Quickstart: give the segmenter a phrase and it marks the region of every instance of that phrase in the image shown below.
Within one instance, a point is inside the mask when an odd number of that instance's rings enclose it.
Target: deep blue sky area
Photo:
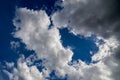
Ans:
[[[58,5],[55,5],[55,2],[58,1],[61,3],[61,1],[59,0],[0,0],[0,35],[1,39],[0,40],[0,76],[2,72],[1,73],[2,66],[2,64],[3,66],[5,61],[10,62],[17,62],[17,60],[21,54],[20,53],[22,53],[27,57],[35,52],[33,51],[29,51],[25,49],[25,44],[20,41],[22,40],[14,38],[13,39],[13,35],[11,34],[15,29],[15,28],[12,21],[15,16],[15,11],[16,7],[25,7],[29,9],[39,10],[41,9],[46,11],[49,16],[51,16],[54,12],[62,9],[63,8]],[[95,37],[91,37],[85,38],[84,37],[79,35],[77,36],[73,35],[75,34],[70,33],[68,29],[66,28],[62,28],[64,29],[60,29],[61,40],[64,47],[68,47],[68,46],[72,47],[72,51],[74,52],[72,59],[75,60],[81,59],[81,60],[86,62],[89,63],[91,62],[91,56],[90,51],[92,51],[94,55],[98,50],[98,47],[96,46],[94,41],[93,38]],[[15,50],[11,49],[10,41],[16,41],[20,42],[20,47]],[[50,75],[56,78],[58,77],[54,75],[54,70]],[[17,51],[20,51],[19,55],[17,52]],[[8,80],[7,77],[6,78],[6,80]],[[3,75],[5,76],[6,75],[2,74]],[[66,80],[66,79],[67,78],[63,79]]]
[[[95,43],[94,38],[96,37],[91,37],[93,36],[89,37],[85,38],[85,37],[78,35],[77,36],[72,33],[70,33],[69,29],[65,28],[59,30],[61,35],[61,40],[64,47],[71,47],[73,52],[74,52],[74,54],[72,58],[74,60],[76,60],[81,59],[81,60],[86,62],[89,63],[91,62],[91,56],[96,53],[98,50],[98,48]],[[93,54],[90,54],[90,51],[94,52],[93,53]]]
[[[15,11],[15,7],[16,1],[12,0],[14,2],[5,1],[7,0],[1,0],[0,3],[0,38],[1,36],[0,43],[0,61],[6,60],[11,59],[9,60],[14,60],[14,56],[15,58],[16,56],[10,48],[10,41],[13,40],[13,36],[12,38],[11,32],[13,31],[14,27],[12,23],[12,19],[13,19]]]

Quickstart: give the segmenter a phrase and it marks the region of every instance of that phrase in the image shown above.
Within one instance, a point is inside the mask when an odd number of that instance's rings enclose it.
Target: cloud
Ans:
[[[52,18],[55,26],[59,27],[67,25],[69,25],[70,29],[71,27],[72,29],[75,33],[85,34],[86,35],[91,33],[95,33],[94,34],[102,36],[106,38],[110,37],[112,35],[119,36],[119,30],[120,32],[119,24],[119,20],[120,22],[119,17],[120,17],[119,12],[119,2],[116,1],[118,0],[110,0],[112,1],[106,0],[107,1],[101,0],[98,1],[94,0],[73,0],[75,1],[69,0],[65,0],[62,5],[65,8],[59,12],[55,13]]]
[[[83,21],[85,25],[85,27],[81,27],[84,25],[80,25],[81,21],[80,19],[80,23],[76,22],[76,17],[77,19],[79,12],[75,17],[75,14],[73,14],[83,10],[84,13],[83,7],[87,7],[84,9],[88,9],[86,8],[89,7],[91,8],[87,10],[84,11],[90,13],[90,17],[93,12],[97,17],[98,11],[97,13],[93,11],[92,13],[88,10],[92,9],[92,8],[100,5],[103,3],[98,3],[96,0],[95,2],[96,6],[92,5],[94,3],[89,4],[89,6],[86,5],[91,1],[95,0],[90,0],[89,2],[81,0],[74,0],[76,1],[68,0],[70,1],[66,0],[63,4],[64,8],[62,12],[58,13],[55,13],[55,15],[53,15],[53,21],[54,25],[55,25],[52,29],[48,29],[49,24],[50,26],[50,22],[49,18],[45,12],[41,10],[39,11],[30,10],[25,8],[18,8],[16,11],[16,16],[14,20],[13,21],[16,28],[16,32],[14,32],[14,37],[16,38],[20,38],[22,42],[26,44],[27,49],[32,50],[36,52],[38,58],[43,60],[43,61],[42,65],[46,67],[41,71],[43,72],[38,71],[37,66],[31,66],[30,68],[24,59],[18,60],[18,67],[14,70],[14,74],[18,80],[22,79],[23,80],[38,80],[38,74],[41,79],[41,80],[45,80],[46,77],[50,77],[50,73],[54,70],[55,70],[55,74],[60,78],[64,78],[66,74],[68,79],[69,80],[115,80],[119,80],[116,78],[120,76],[114,74],[118,74],[117,73],[116,69],[119,69],[119,64],[115,58],[113,57],[114,53],[118,47],[119,42],[118,41],[115,34],[115,37],[111,37],[107,38],[102,35],[101,31],[97,31],[98,30],[97,23],[95,28],[91,26],[96,23],[89,23],[90,27],[87,26],[85,22],[89,17],[89,15],[88,14],[88,18],[86,18],[87,14],[87,13],[83,14],[82,12],[83,18],[81,16],[81,19],[85,19]],[[88,32],[93,33],[93,32],[97,34],[105,41],[105,45],[98,45],[100,48],[98,53],[92,57],[93,61],[95,61],[99,60],[99,62],[95,64],[92,63],[88,65],[80,60],[77,62],[71,62],[73,54],[73,52],[68,48],[64,48],[60,40],[60,34],[58,29],[56,26],[60,26],[58,27],[61,28],[61,26],[67,25],[67,23],[69,19],[73,20],[75,23],[72,22],[68,24],[71,26],[67,28],[72,28],[71,30],[75,33],[80,34],[82,30],[86,34],[84,31],[87,28]],[[104,13],[105,10],[102,11],[104,12],[100,14],[100,17],[104,16],[103,14],[106,14],[106,12]],[[106,26],[103,32],[107,33],[106,32]],[[111,36],[110,33],[109,36]],[[68,12],[71,11],[73,12]],[[79,22],[79,17],[78,20]]]
[[[39,71],[36,66],[30,66],[30,68],[24,60],[24,55],[22,58],[21,56],[17,62],[17,68],[14,67],[12,70],[12,72],[6,71],[8,70],[3,70],[5,74],[7,74],[9,76],[9,80],[45,80],[42,74],[43,73]]]
[[[5,63],[7,67],[7,68],[11,68],[14,67],[14,62],[5,62]]]
[[[44,80],[44,79],[41,72],[40,73],[36,66],[34,66],[28,67],[25,62],[18,61],[18,68],[16,69],[14,69],[14,74],[17,76],[15,77],[19,79],[17,80],[40,80],[38,79],[43,80]]]
[[[21,29],[15,33],[15,37],[18,38],[22,39],[22,40],[26,45],[28,49],[35,50],[35,53],[36,51],[38,57],[41,59],[46,59],[46,63],[43,65],[49,69],[47,70],[53,71],[51,70],[56,70],[58,68],[62,68],[66,65],[67,65],[68,62],[71,61],[72,54],[73,54],[71,50],[69,49],[65,49],[62,45],[60,41],[59,29],[55,28],[48,30],[48,26],[50,25],[49,17],[47,15],[44,11],[35,11],[29,10],[25,8],[21,8],[17,10],[16,14],[16,18],[14,20],[14,24],[17,28],[20,27]],[[17,20],[21,20],[20,24],[19,22],[18,24]]]
[[[12,49],[16,49],[16,48],[20,47],[20,43],[19,42],[11,41],[10,44]]]
[[[64,0],[63,4],[61,5],[65,8],[59,12],[55,13],[52,17],[53,23],[55,26],[60,28],[63,27],[67,27],[71,29],[71,32],[75,33],[73,34],[78,34],[86,36],[91,36],[89,35],[94,34],[98,36],[98,37],[102,37],[106,44],[104,45],[99,46],[100,49],[97,54],[92,57],[92,58],[96,60],[100,60],[104,63],[108,62],[107,63],[109,64],[105,64],[109,69],[110,67],[111,72],[112,72],[110,77],[114,79],[112,80],[119,80],[120,68],[119,69],[120,63],[120,54],[119,50],[120,40],[119,34],[120,36],[120,14],[120,6],[119,8],[120,2],[117,0],[110,0],[112,1],[106,0],[73,0],[75,1],[69,0]],[[115,64],[118,66],[113,66],[111,65]],[[105,80],[111,80],[106,78]],[[92,78],[91,80],[93,80]],[[103,78],[102,80],[104,80]]]
[[[92,56],[92,60],[94,61],[98,61],[108,56],[110,56],[115,53],[116,49],[118,48],[119,44],[118,40],[114,37],[112,37],[106,40],[104,39],[105,44],[101,45],[99,45],[98,44],[99,50],[96,54]]]

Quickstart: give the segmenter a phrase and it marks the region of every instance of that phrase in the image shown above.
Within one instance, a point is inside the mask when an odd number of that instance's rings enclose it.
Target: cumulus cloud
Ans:
[[[22,56],[22,58],[21,56],[17,62],[17,68],[14,67],[12,70],[12,72],[6,71],[8,70],[3,70],[4,73],[9,76],[9,80],[45,80],[42,74],[43,73],[39,71],[35,65],[29,67],[25,61],[24,58],[24,56]]]
[[[84,0],[74,0],[76,1],[70,0],[64,0],[66,1],[62,4],[65,8],[59,13],[55,13],[53,16],[53,22],[55,26],[51,29],[48,29],[49,24],[50,26],[50,21],[48,16],[47,15],[44,11],[37,11],[31,10],[24,8],[18,8],[16,11],[16,16],[14,20],[13,21],[16,28],[16,32],[14,32],[14,37],[19,38],[20,38],[22,42],[26,44],[28,50],[34,50],[36,53],[38,58],[43,60],[44,61],[42,64],[47,69],[43,69],[42,72],[39,72],[36,66],[29,67],[26,63],[26,61],[19,60],[18,63],[18,68],[14,69],[14,73],[16,77],[16,79],[21,80],[19,79],[26,80],[38,80],[39,77],[41,80],[45,80],[46,77],[50,77],[50,73],[54,70],[55,70],[55,74],[60,78],[64,78],[66,74],[67,75],[67,79],[70,80],[119,80],[119,74],[117,75],[113,75],[118,73],[120,72],[115,69],[119,69],[119,65],[116,59],[113,57],[114,53],[118,47],[119,42],[118,42],[117,38],[116,38],[117,35],[111,35],[115,37],[111,37],[107,38],[102,35],[102,31],[99,31],[98,25],[97,22],[91,22],[87,24],[86,22],[88,18],[92,19],[91,15],[96,16],[96,19],[92,18],[94,19],[92,20],[97,20],[98,16],[101,20],[105,15],[107,15],[107,12],[103,12],[108,9],[106,6],[110,6],[110,2],[106,5],[105,6],[105,10],[102,10],[103,7],[99,6],[104,3],[103,2],[99,2],[94,0],[88,0],[90,1]],[[104,39],[105,43],[104,45],[98,45],[100,48],[98,52],[92,58],[93,61],[98,61],[99,59],[99,62],[94,64],[92,63],[88,65],[80,60],[77,62],[71,62],[73,54],[73,52],[68,48],[64,48],[61,43],[60,38],[59,31],[57,27],[61,28],[61,26],[65,26],[67,25],[71,25],[67,28],[72,28],[71,30],[76,33],[79,34],[83,34],[84,30],[86,30],[87,29],[89,33],[95,33]],[[95,12],[93,8],[96,8],[96,6],[101,8],[102,13]],[[111,27],[106,28],[106,26],[104,30],[103,28],[103,32],[107,33],[106,29],[108,29]],[[106,36],[111,36],[110,34]],[[94,5],[91,4],[95,4],[95,7]],[[89,7],[90,9],[86,8]],[[115,27],[111,28],[114,29],[114,28]],[[75,19],[77,18],[78,20]],[[92,27],[93,24],[94,26]]]
[[[60,41],[59,29],[55,28],[48,30],[48,26],[50,25],[49,17],[47,15],[44,11],[34,11],[30,10],[32,11],[25,9],[27,8],[22,8],[17,10],[16,18],[14,20],[14,24],[17,28],[20,27],[21,29],[15,33],[15,37],[19,38],[23,39],[22,40],[26,45],[28,49],[36,50],[34,51],[36,52],[38,57],[41,59],[46,59],[46,63],[43,65],[49,69],[51,70],[49,71],[56,70],[58,66],[59,69],[60,68],[64,67],[69,61],[71,61],[72,54],[73,54],[71,50],[67,49],[64,49]],[[18,19],[22,21],[20,23],[16,22]]]
[[[38,79],[43,80],[44,80],[44,79],[41,72],[40,73],[36,66],[34,66],[28,67],[25,62],[21,63],[23,62],[18,62],[18,68],[13,70],[15,71],[14,72],[16,79],[21,80],[40,80]]]

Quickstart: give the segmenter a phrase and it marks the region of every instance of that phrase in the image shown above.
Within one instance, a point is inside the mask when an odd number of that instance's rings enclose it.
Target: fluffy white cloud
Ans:
[[[10,80],[45,80],[42,74],[43,73],[39,71],[36,66],[33,66],[29,67],[24,60],[24,57],[22,57],[18,60],[17,64],[17,68],[14,67],[12,72],[8,72],[7,70],[3,70],[5,74],[7,74],[8,75]]]
[[[15,33],[15,37],[19,38],[23,39],[22,40],[26,45],[28,49],[36,50],[34,51],[36,52],[38,57],[41,59],[46,59],[46,60],[45,64],[42,64],[46,67],[51,71],[54,70],[61,68],[62,68],[67,65],[68,62],[71,61],[72,54],[73,54],[71,50],[69,49],[64,49],[64,48],[61,43],[60,40],[59,30],[56,28],[55,28],[48,30],[48,26],[50,25],[49,17],[47,15],[44,11],[34,11],[30,10],[32,11],[25,9],[27,8],[21,8],[17,10],[16,18],[14,20],[14,24],[17,28],[20,27],[20,30]],[[21,20],[20,21],[18,24],[17,20]]]
[[[16,79],[21,80],[44,80],[44,79],[41,72],[40,73],[36,66],[34,66],[28,67],[24,61],[23,63],[19,61],[18,64],[18,68],[13,70],[15,71],[14,72]]]
[[[14,37],[19,38],[23,41],[22,42],[26,44],[27,48],[27,49],[34,50],[36,53],[38,58],[40,59],[44,59],[44,62],[41,64],[47,68],[41,71],[43,72],[39,72],[36,66],[29,67],[26,63],[27,62],[18,61],[18,68],[16,69],[14,69],[14,73],[17,79],[30,80],[38,80],[38,78],[40,78],[44,80],[47,76],[48,78],[50,73],[52,70],[55,70],[55,74],[59,77],[65,77],[63,76],[67,75],[68,80],[114,80],[119,80],[113,75],[117,73],[115,69],[119,69],[119,64],[117,63],[115,58],[113,57],[114,51],[120,45],[115,45],[119,43],[118,42],[115,35],[115,39],[112,37],[105,39],[105,44],[100,46],[100,49],[98,53],[92,57],[93,61],[101,60],[98,63],[94,64],[92,63],[88,65],[84,62],[81,61],[77,62],[71,63],[71,65],[67,64],[71,61],[73,53],[70,49],[67,49],[62,46],[60,39],[59,30],[58,31],[57,27],[52,27],[54,28],[48,30],[48,26],[50,25],[50,21],[48,16],[47,15],[44,11],[35,11],[24,8],[18,8],[16,12],[16,16],[14,20],[13,21],[17,31],[14,33]],[[64,4],[63,5],[67,8],[60,13],[56,13],[53,17],[54,22],[55,26],[59,26],[66,25],[68,20],[70,19],[70,21],[75,17],[71,17],[76,11],[77,9],[78,11],[80,10],[76,8],[83,7],[84,7],[89,3],[87,2],[82,0],[76,0],[74,1],[70,0],[66,0]],[[77,27],[80,24],[75,23],[71,24],[70,22],[70,26],[76,26],[76,27],[72,27],[72,30],[76,30],[73,32],[78,33],[79,30],[84,32],[85,29],[84,28],[88,29],[91,34],[92,32],[97,33],[92,29],[89,30],[89,28],[85,27]],[[81,19],[87,19],[86,17],[87,13],[83,15],[83,18]],[[92,5],[92,2],[89,6],[91,5],[92,6],[90,9],[91,9],[96,6],[93,6]],[[101,4],[96,1],[95,4]],[[103,16],[102,12],[100,16],[100,17]],[[97,13],[93,11],[93,14],[94,12],[97,16]],[[95,0],[91,0],[88,2],[92,1],[94,1]],[[90,13],[92,16],[92,13],[90,12],[87,12]],[[98,32],[99,36],[100,34],[98,30]],[[68,11],[72,10],[71,11],[71,12]],[[63,15],[64,13],[65,15],[65,16]],[[89,11],[89,9],[87,10],[88,11]],[[111,43],[112,41],[112,45]]]

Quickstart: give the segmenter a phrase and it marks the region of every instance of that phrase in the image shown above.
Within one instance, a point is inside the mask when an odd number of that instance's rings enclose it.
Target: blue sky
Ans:
[[[107,33],[107,29],[111,29],[111,27],[107,28],[104,29],[102,33],[97,27],[92,27],[90,26],[93,25],[98,26],[97,21],[89,23],[86,19],[89,19],[85,17],[81,17],[87,15],[86,13],[79,17],[85,19],[86,22],[84,22],[80,24],[79,21],[76,21],[75,16],[70,14],[66,14],[66,11],[69,10],[69,6],[70,5],[66,5],[66,1],[69,4],[69,1],[66,0],[65,5],[64,3],[61,7],[60,5],[65,1],[55,0],[12,0],[11,2],[6,0],[2,0],[1,2],[0,0],[0,37],[1,35],[0,44],[0,79],[3,80],[17,80],[16,78],[12,79],[7,73],[9,73],[15,77],[16,73],[14,73],[14,69],[18,70],[18,73],[22,71],[22,67],[20,67],[20,64],[24,66],[23,62],[24,63],[26,63],[27,69],[30,70],[32,66],[35,66],[36,71],[36,67],[39,72],[39,74],[44,73],[43,70],[47,70],[46,71],[50,69],[49,76],[45,77],[46,79],[44,80],[53,80],[51,79],[58,80],[73,80],[71,79],[77,75],[76,80],[80,79],[83,80],[87,80],[87,78],[83,78],[87,75],[92,73],[88,73],[84,72],[84,67],[78,66],[76,66],[80,64],[85,66],[92,66],[92,68],[85,70],[90,70],[94,69],[94,64],[98,66],[99,66],[99,62],[97,63],[93,63],[92,57],[96,54],[100,53],[100,55],[94,57],[99,59],[100,56],[101,63],[108,60],[102,60],[102,58],[108,58],[107,54],[111,49],[111,54],[112,52],[112,48],[113,50],[116,48],[115,45],[118,44],[116,39],[120,39],[116,36],[118,36],[119,32],[114,33]],[[39,12],[40,10],[45,11],[45,16],[46,14],[50,22],[48,26],[48,33],[44,32],[42,32],[47,34],[43,35],[39,32],[40,38],[40,40],[38,36],[38,45],[36,37],[35,38],[30,36],[31,42],[24,41],[28,38],[26,37],[21,37],[20,33],[21,34],[24,35],[28,33],[29,33],[29,31],[25,33],[25,32],[21,33],[19,32],[23,30],[22,28],[26,27],[25,29],[27,29],[27,27],[26,26],[20,27],[20,30],[16,31],[16,26],[13,21],[15,17],[19,17],[20,16],[16,13],[17,8],[19,13],[19,8],[26,8],[26,13],[21,11],[20,17],[21,19],[20,20],[17,25],[21,24],[23,25],[22,21],[25,18],[21,18],[21,14],[23,17],[25,13],[26,14],[29,9],[28,13],[32,12],[33,9],[33,15],[36,21],[36,15],[34,15],[34,11],[38,11],[38,13],[43,14]],[[45,40],[43,39],[43,41],[47,41],[46,39],[50,40],[53,39],[52,41],[59,40],[55,42],[59,46],[54,47],[55,51],[61,49],[60,53],[61,52],[62,52],[66,54],[59,59],[62,60],[67,54],[68,56],[65,60],[72,63],[72,66],[74,66],[76,70],[76,74],[74,71],[73,73],[74,73],[73,77],[70,76],[72,75],[67,73],[64,68],[66,67],[69,66],[71,70],[67,69],[72,72],[70,65],[67,64],[69,63],[65,63],[65,65],[68,65],[63,68],[63,65],[61,64],[63,69],[60,70],[59,67],[59,60],[58,61],[57,59],[55,64],[53,61],[55,59],[59,58],[60,55],[56,57],[52,57],[50,54],[51,58],[50,59],[42,57],[42,52],[47,56],[45,51],[48,51],[48,53],[53,53],[51,52],[53,51],[49,52],[49,47],[42,51],[38,51],[40,50],[42,46],[46,46],[44,43],[40,42],[42,40],[41,36],[46,36],[42,38],[46,38]],[[81,29],[86,33],[92,32],[95,33],[90,35],[92,36],[87,37],[79,32],[76,36],[76,34],[72,33],[72,29],[75,29],[75,32],[81,31]],[[86,75],[83,77],[77,78],[79,75],[79,70],[76,69],[76,67],[80,67]],[[63,27],[65,22],[66,25],[69,20],[70,19],[74,22],[70,23],[71,26],[75,25],[77,27],[72,27],[66,26],[68,27]],[[76,3],[78,2],[75,2],[76,5],[73,4],[72,5],[72,0],[71,2],[71,10],[77,10],[75,6],[80,4]],[[115,40],[113,39],[104,37],[105,35],[106,33],[106,36],[110,36],[113,34],[115,35]],[[20,76],[18,74],[18,80],[23,79],[23,80],[27,80],[30,78],[21,77],[22,73]],[[90,27],[85,27],[86,30],[89,30],[85,32],[83,27],[77,28],[78,25],[83,26],[83,25],[87,26],[89,25]],[[7,64],[7,62],[11,64],[12,62],[15,65],[9,68]],[[30,63],[29,59],[30,60],[33,60],[29,66],[27,63],[27,58],[28,60],[29,58],[28,63]],[[56,49],[56,47],[60,46],[59,44],[62,44],[62,48],[61,48]],[[43,20],[44,16],[39,15],[40,19]],[[112,40],[113,44],[109,45],[107,44]],[[86,64],[79,63],[78,59],[79,60],[84,63]],[[69,61],[68,57],[72,57],[71,58],[71,61]],[[63,70],[63,74],[58,72],[60,71]],[[42,28],[38,26],[38,29],[42,30]],[[51,69],[50,64],[54,64]],[[63,12],[57,14],[57,12],[63,11]],[[95,14],[99,14],[98,12],[94,13],[94,11],[92,12]],[[31,32],[35,37],[34,33],[35,32]],[[48,45],[49,42],[44,42]],[[33,24],[35,24],[34,19],[33,20]],[[11,42],[13,42],[13,46],[12,47]],[[52,47],[50,43],[50,50]],[[66,48],[69,48],[70,46],[70,51]],[[52,30],[53,30],[55,34],[53,34]],[[35,77],[31,77],[32,80]],[[79,13],[79,9],[79,8],[77,9]],[[92,13],[88,11],[88,13],[90,13],[91,14]],[[79,15],[75,13],[76,16]],[[29,26],[26,22],[25,24]],[[54,46],[54,41],[52,43]],[[85,11],[83,10],[80,9],[81,11]],[[101,25],[104,26],[104,23]],[[30,32],[33,29],[31,28]],[[93,71],[93,73],[96,73],[96,72]],[[109,80],[110,78],[105,79]],[[92,9],[94,6],[90,8]],[[87,10],[85,6],[86,12]],[[73,12],[77,12],[77,11],[73,11]],[[29,19],[27,16],[25,19],[27,18]],[[45,19],[47,21],[46,16]],[[41,24],[38,23],[40,26],[42,23]],[[61,27],[59,27],[59,23]],[[18,45],[14,44],[18,43]],[[104,80],[102,79],[100,78],[100,80]],[[29,56],[34,55],[31,57]],[[64,77],[60,77],[63,76],[64,74]],[[14,36],[17,35],[17,37]],[[97,38],[100,37],[100,39]],[[97,61],[96,58],[95,61]],[[102,69],[104,69],[103,66]],[[34,79],[37,80],[37,78]],[[87,5],[90,6],[92,5]],[[107,9],[109,8],[104,8]],[[31,16],[30,18],[31,21]],[[45,37],[47,36],[48,38]],[[23,57],[20,56],[25,56]],[[57,69],[55,68],[58,67]],[[94,79],[89,79],[92,80]],[[64,64],[64,60],[63,63]]]
[[[62,28],[64,29],[60,29],[61,39],[64,46],[65,47],[71,47],[74,53],[73,58],[73,60],[76,60],[81,59],[81,60],[86,62],[89,63],[91,62],[91,56],[95,54],[98,50],[98,48],[96,44],[95,43],[95,38],[97,37],[92,37],[92,36],[87,38],[82,36],[78,35],[77,36],[71,33],[70,32],[67,28]],[[91,51],[93,54],[90,54]]]

